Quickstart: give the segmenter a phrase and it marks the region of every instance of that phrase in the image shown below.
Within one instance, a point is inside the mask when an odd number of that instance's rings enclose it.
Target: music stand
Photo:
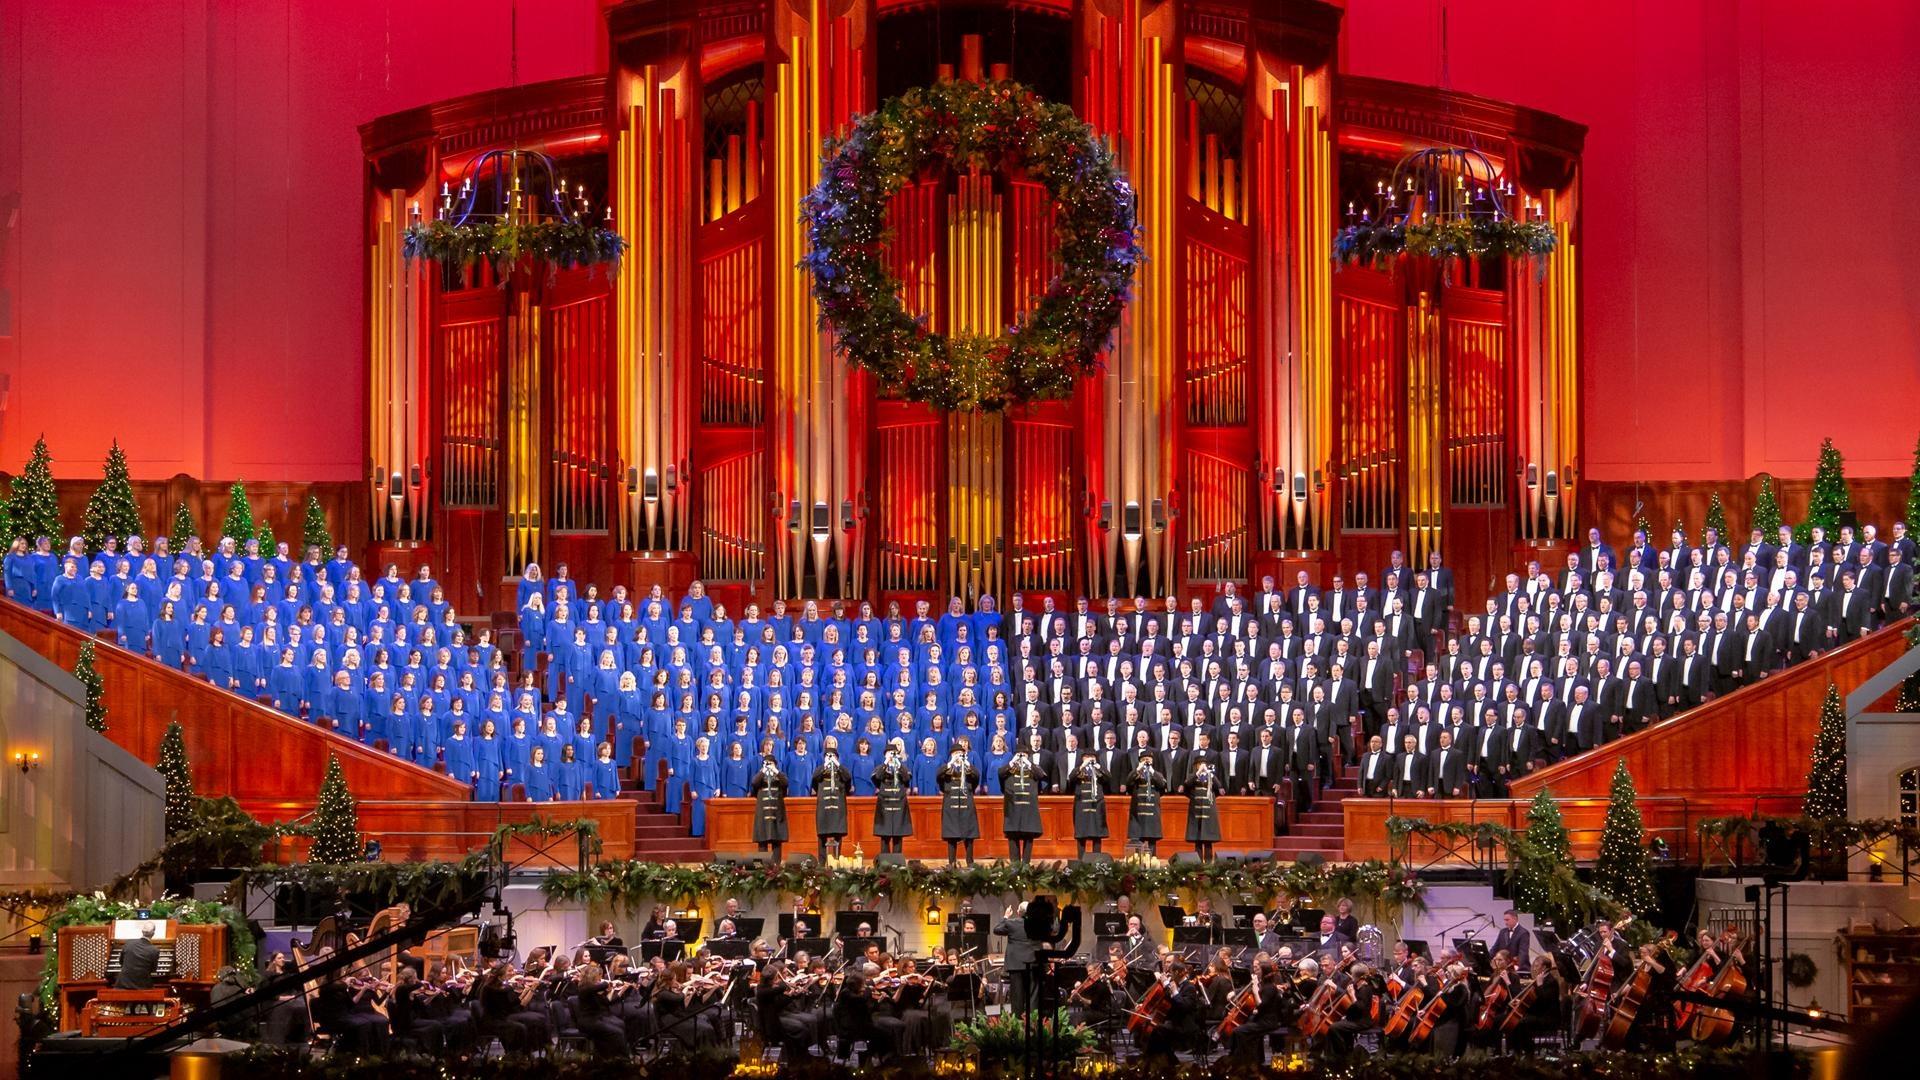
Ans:
[[[1294,911],[1292,921],[1293,925],[1300,927],[1303,933],[1309,936],[1318,936],[1321,919],[1327,914],[1323,909],[1299,908]]]
[[[745,939],[736,938],[720,940],[710,940],[704,943],[703,950],[725,959],[736,960],[747,958],[750,954],[751,942]]]
[[[789,939],[787,956],[790,960],[794,954],[802,951],[806,952],[810,958],[817,958],[822,957],[830,950],[832,942],[829,938],[817,937]]]
[[[1233,904],[1230,909],[1234,927],[1250,927],[1252,917],[1256,914],[1266,914],[1265,909],[1257,905]]]
[[[763,931],[766,921],[764,917],[737,917],[732,919],[735,925],[737,936],[750,941],[759,938]]]
[[[796,917],[794,913],[784,913],[779,915],[777,921],[778,937],[783,940],[794,937],[793,928],[796,918],[806,923],[810,930],[817,931],[821,930],[824,926],[821,915],[817,912],[805,912]]]
[[[590,958],[596,963],[603,965],[607,964],[611,957],[624,951],[624,949],[608,945],[593,945],[589,944],[583,946],[587,951]]]
[[[1177,926],[1172,933],[1172,945],[1175,950],[1185,956],[1195,949],[1199,950],[1203,958],[1211,948],[1213,931],[1211,927],[1203,926]]]
[[[1171,930],[1184,926],[1187,914],[1184,909],[1176,905],[1163,904],[1158,906],[1158,911],[1163,925],[1166,929]]]
[[[674,920],[677,932],[677,940],[688,941],[696,941],[701,939],[704,920],[699,917]]]
[[[1122,957],[1126,954],[1127,946],[1127,940],[1125,936],[1116,936],[1096,935],[1094,943],[1096,948],[1092,956],[1097,960],[1104,962],[1108,957],[1110,948],[1115,945],[1119,946]]]
[[[971,958],[977,961],[983,961],[988,953],[988,933],[984,931],[969,932],[950,929],[943,935],[943,947],[948,950],[966,953]]]
[[[686,943],[683,939],[655,939],[642,942],[640,948],[643,961],[650,961],[655,957],[659,957],[669,964],[681,959],[684,954]]]
[[[868,926],[870,932],[879,929],[880,925],[877,913],[868,911],[843,910],[835,913],[834,933],[839,937],[848,938],[859,936],[858,931],[860,925],[864,923]]]
[[[1403,939],[1403,943],[1407,946],[1409,958],[1416,956],[1428,956],[1429,960],[1432,959],[1427,942],[1423,939]]]
[[[1217,932],[1218,942],[1223,945],[1232,947],[1236,949],[1246,949],[1251,950],[1257,948],[1257,937],[1251,927],[1223,929]]]
[[[1127,917],[1116,912],[1100,912],[1094,914],[1094,926],[1096,938],[1111,938],[1126,937]]]
[[[1472,938],[1455,938],[1454,943],[1456,950],[1474,973],[1482,977],[1491,976],[1490,955],[1486,943]]]
[[[884,953],[886,949],[885,937],[877,936],[863,936],[851,935],[842,937],[842,956],[849,960],[863,955],[869,945],[877,947]]]

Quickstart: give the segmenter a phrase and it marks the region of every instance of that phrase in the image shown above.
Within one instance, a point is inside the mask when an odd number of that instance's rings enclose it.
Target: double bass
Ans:
[[[1679,991],[1706,994],[1714,978],[1712,960],[1718,958],[1716,950],[1707,947],[1679,979],[1677,987]],[[1676,1031],[1686,1031],[1697,1017],[1700,1007],[1690,1000],[1676,1000],[1674,1007],[1674,1025]]]

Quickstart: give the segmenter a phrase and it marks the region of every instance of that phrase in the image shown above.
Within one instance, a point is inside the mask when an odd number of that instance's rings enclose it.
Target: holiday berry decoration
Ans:
[[[1817,735],[1812,749],[1803,812],[1805,817],[1818,820],[1844,820],[1847,814],[1846,719],[1843,705],[1837,686],[1830,682],[1822,705]]]
[[[128,467],[124,453],[116,440],[112,443],[103,468],[103,481],[90,496],[84,510],[82,532],[89,552],[97,553],[103,550],[103,543],[109,537],[123,541],[128,537],[140,534],[142,529],[138,507],[133,495]]]
[[[356,802],[348,787],[338,758],[330,754],[328,765],[318,797],[310,832],[312,844],[308,857],[309,863],[328,864],[342,864],[362,861],[364,849],[358,828]]]
[[[1645,844],[1644,829],[1632,778],[1622,758],[1617,763],[1613,778],[1608,810],[1604,821],[1594,879],[1595,886],[1637,916],[1647,916],[1656,912],[1658,903]]]
[[[1100,352],[1117,326],[1141,255],[1132,191],[1094,131],[1066,106],[1045,101],[1017,82],[949,80],[907,91],[855,120],[846,137],[828,143],[817,185],[802,201],[810,245],[802,264],[811,272],[813,293],[837,349],[891,393],[947,411],[1003,409],[1011,403],[1067,397],[1079,377],[1096,370]],[[999,336],[937,334],[905,306],[901,283],[887,266],[888,212],[894,194],[917,177],[949,168],[1015,171],[1044,187],[1053,200],[1058,274],[1028,314]]]

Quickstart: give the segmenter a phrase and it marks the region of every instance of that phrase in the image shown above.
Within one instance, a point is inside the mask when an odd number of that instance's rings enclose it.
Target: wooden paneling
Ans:
[[[1272,800],[1252,797],[1235,797],[1218,800],[1221,829],[1220,853],[1270,850],[1274,833]],[[707,821],[708,839],[716,853],[753,853],[752,835],[754,800],[720,798],[709,803]],[[1046,795],[1040,799],[1043,832],[1034,845],[1036,858],[1071,858],[1076,854],[1071,797]],[[903,844],[909,858],[945,858],[947,846],[940,836],[941,798],[929,795],[910,799],[914,833]],[[976,858],[1005,858],[1008,848],[1002,829],[1002,799],[983,795],[977,801],[981,838],[976,844]],[[857,843],[869,859],[879,853],[879,842],[872,832],[874,796],[849,799],[849,824],[852,830],[842,843],[843,854],[851,855]],[[813,821],[814,799],[790,798],[787,802],[790,832],[788,850],[796,853],[816,850],[817,842]],[[1161,857],[1193,849],[1185,840],[1187,799],[1175,796],[1162,801],[1163,830],[1166,837],[1158,846]],[[1108,835],[1102,848],[1110,854],[1122,854],[1126,846],[1128,801],[1124,796],[1107,799]]]
[[[1654,533],[1650,538],[1655,548],[1666,547],[1676,519],[1684,523],[1690,543],[1699,544],[1710,498],[1719,493],[1732,536],[1721,539],[1737,549],[1747,536],[1752,508],[1761,486],[1757,478],[1744,479],[1652,482],[1586,481],[1579,489],[1579,520],[1600,527],[1617,549],[1632,535],[1637,505]],[[1891,522],[1903,519],[1910,482],[1904,477],[1849,478],[1848,485],[1852,508],[1859,522],[1877,524],[1883,541],[1890,535]],[[1793,523],[1804,519],[1811,491],[1811,478],[1775,478],[1776,492],[1784,522]],[[1807,468],[1811,470],[1818,447],[1809,447]]]
[[[1387,840],[1385,826],[1388,817],[1420,818],[1437,823],[1492,823],[1518,830],[1525,829],[1528,800],[1417,800],[1347,799],[1342,804],[1347,835],[1343,856],[1349,860],[1401,858],[1414,868],[1466,865],[1471,846],[1456,849],[1449,843],[1412,835],[1398,851]],[[1700,857],[1696,828],[1703,819],[1758,813],[1790,815],[1799,812],[1799,795],[1703,797],[1641,794],[1637,800],[1647,836],[1663,839],[1678,862]],[[1602,796],[1557,799],[1575,860],[1588,861],[1596,858],[1609,800]],[[1505,852],[1500,851],[1495,862],[1504,862]]]
[[[601,858],[622,859],[633,856],[637,805],[632,799],[618,798],[586,802],[518,803],[394,800],[360,800],[357,805],[359,826],[365,838],[380,841],[383,861],[457,860],[483,847],[499,825],[533,820],[566,821],[587,818],[597,821],[603,846]],[[504,854],[508,863],[534,867],[572,867],[578,864],[578,845],[574,835],[551,838],[510,838]],[[291,840],[282,843],[277,857],[287,861],[303,858],[309,841]],[[306,812],[310,807],[290,803],[274,817],[288,818]]]
[[[336,543],[346,543],[358,554],[370,533],[364,486],[356,481],[331,482],[246,482],[245,487],[255,519],[270,524],[277,540],[286,541],[299,553],[307,498],[312,496],[319,499]],[[131,484],[145,534],[149,538],[171,531],[176,507],[185,502],[193,516],[200,535],[210,545],[216,540],[230,502],[231,480],[203,481],[180,474],[168,480],[135,480]],[[96,480],[62,479],[56,484],[61,517],[69,535],[78,534],[86,503],[100,483]],[[7,489],[11,476],[0,472],[0,489]],[[65,550],[64,537],[55,542],[55,550]],[[368,566],[368,577],[377,576],[377,568]]]

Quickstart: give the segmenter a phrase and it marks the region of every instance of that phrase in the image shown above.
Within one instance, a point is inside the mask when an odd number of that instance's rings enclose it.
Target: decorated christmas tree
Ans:
[[[237,546],[244,548],[246,542],[256,536],[255,521],[244,486],[244,481],[235,481],[230,488],[230,502],[221,530],[221,536],[234,539]]]
[[[84,511],[82,531],[89,552],[96,553],[102,550],[104,540],[110,537],[122,540],[142,532],[138,506],[134,499],[126,458],[116,439],[111,446],[103,470],[103,481],[90,496]]]
[[[44,436],[36,441],[25,469],[12,482],[8,509],[16,530],[31,541],[43,536],[53,539],[55,548],[60,549],[63,530],[51,468],[51,458]]]
[[[165,780],[165,815],[167,836],[172,836],[185,831],[191,827],[196,796],[181,725],[175,721],[170,723],[160,743],[157,768]]]
[[[336,757],[331,754],[310,827],[313,842],[308,858],[311,863],[337,864],[358,862],[362,859],[364,850],[358,829],[356,803],[346,783],[342,769]]]
[[[1904,520],[1908,525],[1910,530],[1920,530],[1920,440],[1916,440],[1915,459],[1908,498],[1906,504]]]
[[[1895,711],[1906,713],[1920,713],[1920,670],[1905,678],[1896,700]],[[1909,648],[1920,648],[1920,626],[1916,626],[1906,635]]]
[[[270,558],[276,549],[277,543],[270,522],[262,518],[257,523],[256,539],[259,543],[259,550],[263,558]]]
[[[1774,477],[1764,472],[1761,476],[1761,486],[1750,519],[1750,528],[1760,530],[1769,543],[1774,540],[1782,523],[1782,517],[1775,490]]]
[[[1728,542],[1727,527],[1724,508],[1719,492],[1715,491],[1711,496],[1705,520],[1705,528],[1713,530],[1721,543]]]
[[[317,497],[310,494],[306,504],[303,531],[303,547],[317,547],[324,553],[332,553],[333,543],[324,511]]]
[[[103,681],[96,668],[95,643],[90,639],[81,644],[74,671],[75,676],[81,683],[85,692],[85,723],[91,729],[98,732],[105,732],[107,711],[102,699],[103,693]]]
[[[1543,858],[1517,862],[1514,879],[1514,899],[1516,908],[1547,918],[1557,918],[1560,914],[1549,883],[1550,867],[1557,864],[1571,867],[1573,863],[1569,837],[1557,803],[1544,788],[1534,797],[1527,812],[1527,823],[1524,835],[1528,846]]]
[[[1623,759],[1618,761],[1612,783],[1610,802],[1604,823],[1594,877],[1594,885],[1638,916],[1652,915],[1658,904],[1645,845],[1644,829],[1631,776]]]
[[[4,498],[0,498],[0,548],[8,547],[17,534],[14,532],[12,519],[8,501]]]
[[[1683,519],[1677,517],[1672,524],[1672,531],[1680,533],[1683,541],[1689,543],[1691,542]]]
[[[1822,705],[1818,731],[1812,751],[1803,812],[1807,818],[1822,820],[1844,820],[1847,814],[1845,713],[1837,686],[1830,682]]]
[[[183,502],[178,505],[174,516],[170,535],[171,549],[177,553],[184,549],[187,539],[198,536],[198,527],[187,504]]]
[[[1811,529],[1816,526],[1824,528],[1831,540],[1834,536],[1842,518],[1851,508],[1850,492],[1844,474],[1844,459],[1829,437],[1823,441],[1813,481],[1806,520],[1796,530],[1796,539],[1805,542],[1811,539]]]

